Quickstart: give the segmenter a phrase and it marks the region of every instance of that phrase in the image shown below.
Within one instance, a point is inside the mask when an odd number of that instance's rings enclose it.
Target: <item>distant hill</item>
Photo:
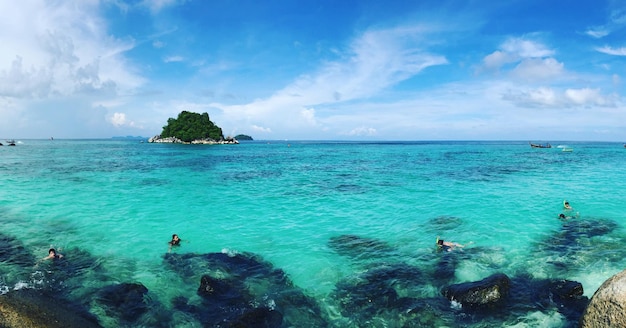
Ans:
[[[250,136],[242,134],[238,134],[240,135],[236,135],[235,138],[237,140],[252,140],[254,139]]]

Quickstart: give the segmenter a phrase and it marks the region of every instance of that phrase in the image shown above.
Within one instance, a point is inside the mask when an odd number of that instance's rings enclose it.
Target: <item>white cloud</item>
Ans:
[[[518,76],[524,76],[527,71],[541,63],[540,59],[552,56],[555,52],[548,48],[543,44],[538,42],[522,38],[508,38],[497,50],[483,58],[482,63],[482,67],[478,70],[497,71],[508,64],[519,63],[515,69],[519,71],[513,73]]]
[[[563,63],[557,61],[553,58],[540,59],[536,58],[532,58],[521,61],[512,71],[511,74],[516,77],[526,80],[543,80],[552,79],[564,75]]]
[[[50,93],[53,77],[50,71],[42,68],[38,68],[31,67],[30,70],[24,69],[22,62],[22,58],[18,56],[12,63],[10,70],[6,70],[0,71],[0,96],[15,98],[39,98],[44,97]]]
[[[596,105],[600,106],[611,105],[612,101],[601,95],[600,90],[596,89],[582,88],[584,89],[566,89],[565,94],[566,98],[572,103],[576,105]]]
[[[270,133],[273,131],[269,128],[267,128],[255,125],[252,125],[251,127],[253,131],[266,133]]]
[[[511,102],[520,107],[533,107],[556,108],[584,107],[591,106],[615,106],[615,101],[613,96],[609,96],[603,95],[599,89],[581,88],[579,89],[569,88],[562,91],[552,88],[543,87],[539,88],[515,91],[510,90],[503,95],[503,99]]]
[[[608,46],[603,46],[605,47],[600,47],[596,48],[596,51],[610,55],[621,56],[626,56],[626,47],[617,48],[613,48]]]
[[[555,52],[541,43],[523,38],[510,38],[501,45],[499,50],[497,50],[483,58],[481,67],[477,68],[477,72],[485,71],[496,72],[498,73],[503,72],[510,74],[508,76],[515,79],[525,81],[543,81],[556,79],[565,76],[566,72],[564,68],[564,64],[551,57]]]
[[[554,54],[554,51],[549,49],[544,45],[538,42],[521,38],[510,38],[502,44],[501,48],[504,52],[508,53],[513,54],[521,58],[539,58],[551,56]]]
[[[500,51],[496,51],[491,54],[486,56],[483,60],[483,66],[490,70],[494,69],[498,69],[504,65],[513,62],[517,61],[519,59],[514,55],[506,52]]]
[[[184,3],[186,1],[184,0],[144,0],[139,4],[141,5],[148,8],[152,13],[156,13],[167,7],[169,7]]]
[[[339,53],[340,60],[323,63],[319,69],[309,74],[300,76],[287,86],[265,99],[258,99],[246,105],[225,105],[216,103],[211,105],[222,110],[226,120],[234,120],[240,117],[264,126],[277,126],[276,117],[280,117],[285,130],[296,131],[314,126],[324,130],[324,123],[314,117],[316,112],[311,106],[324,105],[364,99],[378,95],[382,91],[391,86],[416,75],[428,67],[447,64],[446,57],[430,53],[422,47],[422,42],[428,30],[421,26],[409,27],[367,31],[353,41],[345,53]]]
[[[181,56],[169,56],[167,57],[166,57],[162,60],[166,63],[175,62],[181,62],[185,59]]]
[[[105,23],[98,15],[98,2],[74,1],[52,2],[40,0],[26,2],[24,6],[13,6],[4,2],[0,3],[0,19],[3,23],[3,28],[0,32],[0,37],[3,41],[3,50],[0,54],[0,81],[0,96],[24,98],[58,96],[68,96],[88,92],[103,92],[107,94],[116,91],[123,91],[138,87],[144,80],[135,74],[122,57],[124,52],[134,47],[134,41],[116,39],[106,33],[107,27]]]
[[[302,109],[301,111],[301,115],[305,121],[309,123],[312,126],[318,125],[317,124],[315,117],[315,109],[311,108],[309,109]]]
[[[592,37],[597,38],[602,38],[610,34],[610,31],[604,28],[599,28],[595,29],[589,29],[584,33]]]
[[[108,118],[108,121],[113,125],[117,127],[126,126],[135,126],[134,122],[130,121],[126,118],[126,114],[124,113],[115,112],[112,116]]]
[[[377,131],[375,128],[367,127],[358,127],[348,132],[347,135],[352,136],[373,136],[377,135]]]

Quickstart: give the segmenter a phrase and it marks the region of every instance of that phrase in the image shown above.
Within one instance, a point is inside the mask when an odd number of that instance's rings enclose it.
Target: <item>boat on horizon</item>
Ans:
[[[16,144],[15,140],[11,139],[12,140],[6,140],[6,141],[8,144],[8,146],[15,146]]]
[[[551,144],[549,143],[543,144],[539,144],[530,142],[530,146],[533,148],[552,148]]]

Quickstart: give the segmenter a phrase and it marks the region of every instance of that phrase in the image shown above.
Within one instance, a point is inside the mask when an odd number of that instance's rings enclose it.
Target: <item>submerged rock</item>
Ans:
[[[163,260],[182,276],[191,280],[199,278],[200,282],[197,293],[202,299],[201,304],[190,303],[186,297],[177,297],[172,301],[176,309],[187,313],[208,327],[246,327],[245,323],[257,318],[259,325],[254,327],[281,327],[284,321],[284,326],[300,326],[323,327],[327,326],[326,320],[322,318],[321,310],[316,302],[294,286],[283,270],[274,268],[272,264],[263,260],[260,256],[248,253],[231,253],[185,254],[167,253]]]
[[[0,262],[5,262],[10,264],[17,265],[23,267],[29,266],[30,267],[35,263],[36,259],[34,255],[27,250],[24,246],[21,241],[16,238],[0,233]]]
[[[621,327],[626,327],[626,269],[605,281],[593,295],[589,304],[585,310],[581,318],[580,323],[580,328],[598,328]]]
[[[143,297],[148,293],[148,289],[143,285],[139,283],[122,283],[120,284],[110,285],[105,287],[99,292],[97,300],[101,305],[104,305],[106,311],[109,316],[118,317],[125,321],[132,322],[136,320],[149,309]]]
[[[198,295],[199,295],[212,304],[216,304],[220,302],[226,305],[232,305],[245,304],[251,300],[250,296],[243,293],[245,291],[245,287],[240,282],[231,279],[227,280],[214,278],[205,274],[201,279],[200,286],[198,289]]]
[[[416,289],[424,286],[424,276],[419,268],[404,264],[380,264],[372,265],[367,271],[340,282],[336,286],[331,296],[338,304],[341,313],[359,325],[367,325],[374,317],[397,318],[405,315],[413,308],[416,301],[413,297],[418,293]]]
[[[234,328],[247,328],[251,327],[260,328],[278,328],[282,326],[283,321],[283,317],[281,313],[272,309],[268,307],[259,307],[247,311],[242,314],[231,322],[229,323],[229,327]]]
[[[394,249],[385,242],[376,239],[351,235],[338,235],[340,236],[331,237],[328,243],[329,247],[334,250],[339,254],[345,256],[355,259],[364,258],[362,259],[382,258],[386,258],[394,253]]]
[[[441,216],[430,219],[424,228],[429,231],[438,232],[446,232],[450,231],[459,227],[463,224],[463,220],[460,218],[452,216]]]

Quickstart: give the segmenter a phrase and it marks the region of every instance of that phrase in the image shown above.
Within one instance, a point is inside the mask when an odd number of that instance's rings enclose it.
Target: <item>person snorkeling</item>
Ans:
[[[566,215],[563,213],[559,214],[559,219],[563,220],[567,220],[575,218],[579,218],[580,215],[577,211],[576,215],[572,216]]]
[[[457,247],[460,248],[466,247],[464,245],[457,243],[446,241],[437,237],[436,246],[437,244],[438,249],[442,249],[442,250],[450,252],[450,251],[455,250],[453,249]]]

